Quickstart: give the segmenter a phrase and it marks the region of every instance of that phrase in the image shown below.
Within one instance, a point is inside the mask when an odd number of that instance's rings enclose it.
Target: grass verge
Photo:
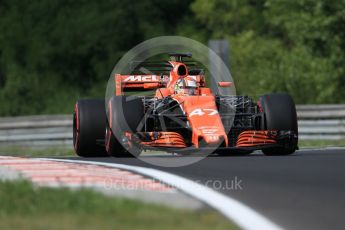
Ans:
[[[299,147],[302,148],[314,148],[331,147],[345,147],[345,140],[299,140]]]
[[[216,212],[208,210],[195,212],[187,210],[173,209],[167,207],[145,203],[133,200],[123,199],[105,196],[93,191],[85,189],[77,190],[71,190],[64,188],[52,188],[34,187],[28,182],[24,181],[8,182],[0,181],[0,229],[81,229],[85,230],[90,229],[192,229],[238,229],[238,228]]]
[[[51,147],[33,148],[21,146],[0,146],[0,155],[16,156],[23,157],[45,157],[66,156],[75,156],[75,152],[72,148],[58,147]]]

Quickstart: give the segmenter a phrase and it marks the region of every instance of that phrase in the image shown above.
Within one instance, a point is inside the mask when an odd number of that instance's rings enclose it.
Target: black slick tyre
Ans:
[[[281,93],[271,94],[265,95],[260,98],[260,102],[264,113],[264,121],[263,123],[265,127],[262,127],[266,130],[287,131],[292,131],[297,138],[291,138],[283,143],[286,143],[282,146],[270,148],[266,148],[262,150],[265,155],[288,155],[294,153],[297,148],[298,141],[297,137],[298,135],[297,116],[296,111],[295,104],[292,98],[288,94]]]
[[[100,157],[107,156],[105,149],[104,142],[106,123],[105,103],[103,99],[83,99],[76,102],[75,106],[75,110],[73,116],[73,143],[76,154],[82,157]]]

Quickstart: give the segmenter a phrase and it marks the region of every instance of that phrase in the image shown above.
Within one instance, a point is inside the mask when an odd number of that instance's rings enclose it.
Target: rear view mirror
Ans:
[[[229,87],[233,86],[233,83],[231,82],[218,82],[218,86],[221,87]]]

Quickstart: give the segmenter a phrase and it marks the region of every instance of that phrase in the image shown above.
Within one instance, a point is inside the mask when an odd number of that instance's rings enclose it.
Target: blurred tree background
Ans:
[[[75,100],[84,97],[103,97],[107,81],[113,67],[122,55],[132,47],[149,38],[165,35],[180,35],[195,39],[206,44],[209,39],[228,39],[231,47],[231,70],[239,94],[258,95],[263,93],[283,91],[291,94],[297,103],[345,103],[345,0],[183,0],[142,0],[138,1],[120,0],[100,0],[96,1],[84,0],[0,0],[0,116],[31,114],[72,113]]]

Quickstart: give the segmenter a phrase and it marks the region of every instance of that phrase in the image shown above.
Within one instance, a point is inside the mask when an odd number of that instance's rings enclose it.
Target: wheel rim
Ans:
[[[105,144],[106,152],[109,153],[110,149],[111,142],[112,132],[109,126],[110,125],[107,125],[105,133]]]

